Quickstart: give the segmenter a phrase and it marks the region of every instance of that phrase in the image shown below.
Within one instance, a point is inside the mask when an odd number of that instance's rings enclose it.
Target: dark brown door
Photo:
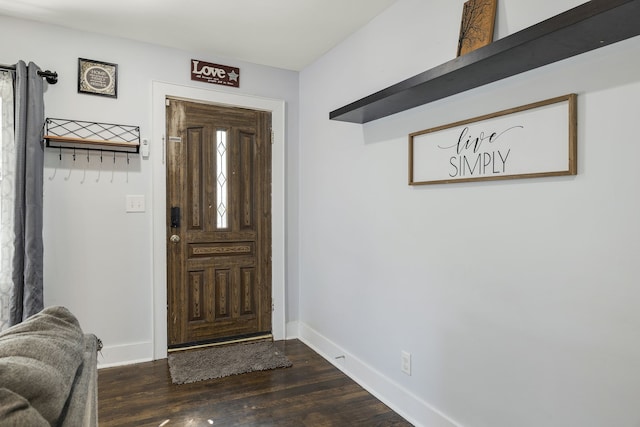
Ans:
[[[167,99],[167,225],[168,343],[170,348],[271,333],[271,116],[269,112],[218,106],[173,99]]]

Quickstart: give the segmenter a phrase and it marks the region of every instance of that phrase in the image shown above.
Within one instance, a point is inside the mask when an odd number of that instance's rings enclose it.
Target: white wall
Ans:
[[[637,38],[364,125],[328,121],[329,111],[453,58],[463,0],[400,0],[369,25],[301,73],[298,105],[298,74],[219,58],[201,59],[241,66],[243,93],[287,101],[287,237],[288,321],[300,320],[300,336],[418,426],[638,426],[640,415],[635,401],[640,392],[638,287],[640,246],[638,145],[635,140],[640,94],[640,42]],[[144,194],[150,208],[154,194],[150,160],[102,159],[92,155],[89,164],[80,152],[75,164],[68,153],[59,161],[56,152],[47,151],[45,175],[45,303],[67,305],[78,315],[84,329],[97,333],[107,344],[104,362],[115,363],[150,357],[152,350],[152,211],[126,215],[123,207],[126,194]],[[407,133],[571,92],[578,93],[579,175],[570,177],[458,184],[413,188],[407,185]],[[60,72],[60,83],[48,87],[45,97],[47,116],[140,125],[144,137],[151,133],[151,81],[208,87],[188,80],[187,61],[200,55],[1,17],[0,38],[12,41],[0,49],[0,64],[26,59]],[[497,35],[504,36],[581,3],[569,0],[520,1],[499,2]],[[117,100],[76,94],[78,56],[118,63],[120,84]],[[400,350],[413,353],[412,377],[400,373]],[[159,155],[159,142],[152,141],[152,156]]]
[[[640,91],[639,37],[364,125],[329,121],[328,112],[454,58],[463,0],[400,0],[369,25],[300,73],[300,336],[417,425],[485,427],[538,426],[639,426],[637,398],[640,394],[639,288],[640,270],[640,204],[637,131]],[[408,133],[573,92],[578,94],[578,176],[411,187],[407,186],[407,137]],[[570,0],[524,1],[499,2],[497,35],[504,36],[582,3]],[[412,353],[412,376],[400,372],[401,349]]]
[[[106,345],[99,363],[107,365],[150,359],[153,354],[153,284],[152,229],[154,194],[162,183],[153,183],[152,164],[162,153],[162,140],[151,140],[151,157],[147,160],[133,154],[128,165],[124,154],[117,154],[115,165],[111,154],[91,154],[87,163],[86,151],[78,150],[75,163],[70,152],[65,150],[61,161],[56,150],[46,150],[44,175],[45,305],[61,304],[69,307],[78,317],[84,330],[98,335]],[[200,56],[197,52],[186,52],[0,16],[0,39],[7,41],[0,51],[0,63],[11,64],[20,59],[35,62],[43,68],[59,72],[59,84],[48,86],[45,95],[45,113],[47,117],[139,125],[142,137],[152,138],[152,82],[157,81],[209,90],[284,100],[286,110],[287,172],[287,200],[292,200],[286,213],[291,237],[287,243],[292,265],[296,265],[297,182],[296,166],[298,131],[298,73],[240,62],[232,59]],[[77,94],[77,61],[79,57],[118,63],[118,99]],[[190,81],[189,70],[191,58],[238,66],[241,70],[241,89],[229,88]],[[297,274],[295,268],[289,281],[288,321],[297,319]],[[129,194],[145,195],[147,211],[143,213],[125,213],[125,197]]]

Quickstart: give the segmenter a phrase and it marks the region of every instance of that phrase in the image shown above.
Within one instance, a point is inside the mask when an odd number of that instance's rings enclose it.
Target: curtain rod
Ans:
[[[48,70],[44,71],[38,71],[38,75],[46,79],[46,81],[50,84],[56,84],[58,80],[58,76],[57,72],[56,72]],[[0,64],[0,69],[9,70],[14,70],[14,72],[16,68],[15,65],[4,65]]]

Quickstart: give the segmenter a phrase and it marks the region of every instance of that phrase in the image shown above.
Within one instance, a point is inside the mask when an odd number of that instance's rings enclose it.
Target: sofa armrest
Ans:
[[[97,368],[98,338],[92,334],[84,334],[84,340],[85,348],[82,365],[78,369],[75,381],[68,401],[65,415],[60,425],[63,427],[75,427],[79,426],[98,427],[98,417]]]

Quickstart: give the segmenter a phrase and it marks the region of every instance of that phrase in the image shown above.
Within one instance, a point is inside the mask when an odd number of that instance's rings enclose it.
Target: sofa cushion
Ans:
[[[32,407],[48,422],[53,425],[57,424],[71,390],[77,371],[83,360],[84,342],[83,333],[76,318],[65,307],[50,307],[24,321],[0,333],[0,385],[27,400]]]
[[[21,396],[5,388],[0,388],[0,426],[10,426],[49,427],[50,425],[29,403],[28,401]]]

